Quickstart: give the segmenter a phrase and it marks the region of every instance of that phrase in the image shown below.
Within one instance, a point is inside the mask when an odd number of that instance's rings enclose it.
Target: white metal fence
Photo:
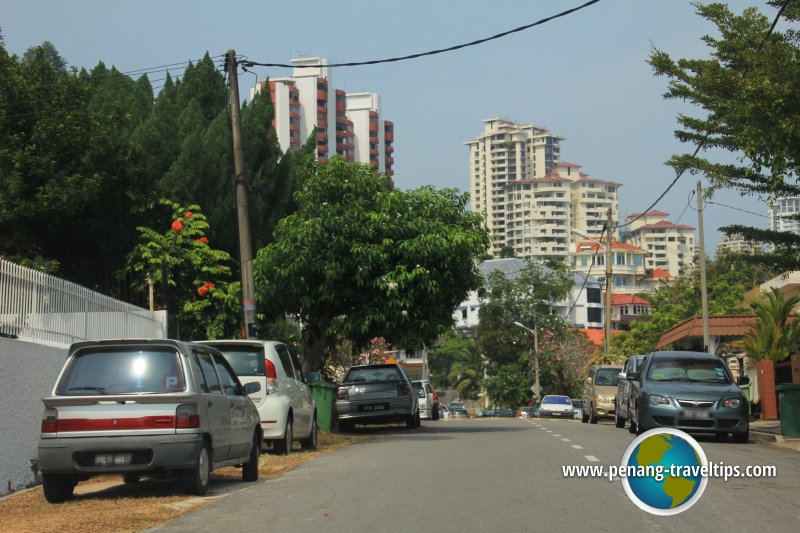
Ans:
[[[117,338],[166,338],[166,313],[162,311],[152,313],[145,309],[115,299],[62,279],[0,259],[0,335],[38,343],[62,346],[81,340]]]

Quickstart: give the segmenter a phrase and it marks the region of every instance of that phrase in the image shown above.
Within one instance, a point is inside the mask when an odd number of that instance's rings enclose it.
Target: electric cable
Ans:
[[[397,57],[393,57],[384,59],[352,62],[339,63],[323,65],[328,68],[339,67],[346,67],[370,65],[403,61],[413,59],[445,53],[481,44],[538,26],[581,10],[600,1],[601,0],[591,0],[581,5],[567,10],[552,16],[541,19],[529,24],[522,26],[484,38],[461,44],[439,49]],[[270,63],[245,60],[242,62],[249,67],[255,66],[295,68],[317,68],[321,65],[298,65],[279,63]]]

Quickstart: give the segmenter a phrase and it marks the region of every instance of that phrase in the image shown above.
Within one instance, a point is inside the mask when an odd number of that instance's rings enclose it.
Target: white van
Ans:
[[[259,411],[264,440],[271,444],[274,452],[285,455],[291,451],[293,440],[299,440],[303,449],[317,449],[317,437],[316,407],[309,387],[302,373],[300,362],[287,345],[281,342],[250,339],[246,340],[214,340],[198,341],[199,343],[212,346],[222,353],[234,369],[242,383],[259,382],[262,390],[249,396]]]

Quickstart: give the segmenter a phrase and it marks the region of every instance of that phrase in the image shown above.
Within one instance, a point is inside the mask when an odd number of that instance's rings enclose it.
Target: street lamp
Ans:
[[[610,349],[611,315],[612,273],[612,242],[610,225],[608,228],[608,234],[607,245],[598,240],[591,237],[583,231],[576,229],[571,229],[572,233],[584,239],[595,242],[605,250],[606,295],[604,308],[604,355],[608,356]],[[609,219],[610,217],[610,209],[609,211]]]
[[[534,393],[538,402],[540,399],[540,394],[541,390],[540,383],[539,358],[538,341],[538,330],[536,322],[536,315],[534,315],[534,329],[529,328],[517,321],[514,322],[515,325],[533,334],[534,338],[534,366],[535,376]]]

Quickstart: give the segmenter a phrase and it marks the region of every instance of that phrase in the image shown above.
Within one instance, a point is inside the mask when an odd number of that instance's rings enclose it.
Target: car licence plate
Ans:
[[[357,409],[361,412],[370,412],[388,410],[390,405],[387,403],[382,403],[380,404],[372,404],[360,405]]]
[[[691,419],[711,419],[711,413],[707,411],[700,411],[684,410],[682,414],[682,418]]]
[[[118,454],[96,454],[94,460],[95,466],[128,465],[132,463],[132,453],[120,453]]]

